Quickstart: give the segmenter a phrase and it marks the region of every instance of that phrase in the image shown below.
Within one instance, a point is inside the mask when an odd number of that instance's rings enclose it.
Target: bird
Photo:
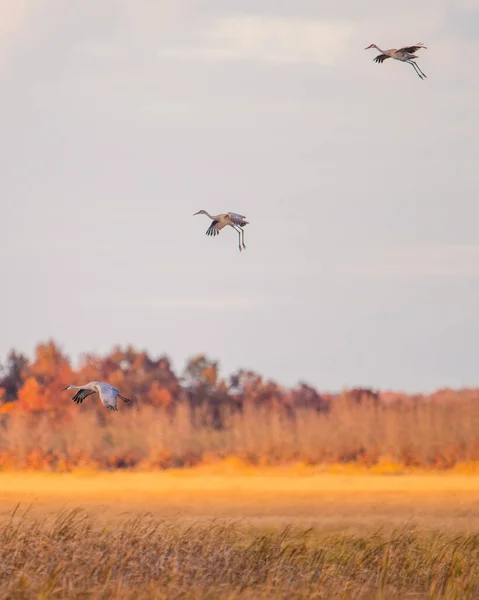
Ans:
[[[206,232],[206,235],[213,236],[218,235],[225,226],[231,226],[239,235],[239,250],[246,249],[244,241],[244,232],[243,227],[249,223],[245,216],[230,212],[217,215],[210,215],[206,210],[201,210],[192,215],[204,214],[210,218],[212,222]]]
[[[375,48],[382,53],[374,58],[373,61],[381,65],[386,59],[391,58],[410,64],[415,70],[420,79],[428,78],[413,59],[418,58],[414,53],[420,49],[427,49],[427,47],[421,42],[415,45],[404,47],[397,49],[381,50],[376,44],[372,44],[365,49]]]
[[[125,403],[129,403],[131,400],[121,395],[119,390],[115,387],[105,382],[92,381],[86,384],[78,386],[70,385],[62,389],[62,391],[73,389],[79,390],[72,398],[74,402],[78,404],[83,402],[83,400],[91,394],[98,393],[101,401],[104,406],[110,410],[117,411],[117,398],[122,399]]]

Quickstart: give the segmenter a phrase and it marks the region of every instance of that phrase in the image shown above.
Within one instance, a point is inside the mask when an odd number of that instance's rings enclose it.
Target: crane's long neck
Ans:
[[[379,51],[384,54],[386,53],[385,51],[380,48],[375,44],[372,46],[374,47]]]
[[[205,213],[211,220],[215,220],[218,218],[215,216],[210,215],[207,211],[204,211],[204,215]]]
[[[71,384],[70,389],[92,389],[92,387],[88,382],[88,384],[77,386],[72,385]]]

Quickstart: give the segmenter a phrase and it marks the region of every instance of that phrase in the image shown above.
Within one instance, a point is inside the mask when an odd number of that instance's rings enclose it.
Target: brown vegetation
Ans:
[[[479,520],[479,478],[453,473],[428,473],[391,477],[367,474],[343,476],[321,473],[319,467],[243,467],[243,473],[223,471],[226,465],[151,472],[0,473],[0,598],[20,598],[205,598],[347,598],[380,599],[478,598]]]
[[[238,371],[225,381],[218,377],[218,365],[203,356],[193,357],[180,378],[172,370],[167,358],[152,359],[147,353],[117,349],[106,357],[86,356],[77,370],[52,341],[37,347],[33,362],[12,351],[0,374],[0,469],[34,469],[63,471],[82,466],[97,468],[163,468],[201,464],[232,456],[253,464],[310,463],[358,463],[369,466],[385,460],[399,465],[443,468],[479,460],[479,390],[443,391],[427,396],[411,396],[367,390],[350,390],[337,394],[323,394],[304,384],[292,389],[286,389],[251,372]],[[83,383],[94,379],[107,381],[121,388],[123,394],[134,400],[131,406],[122,405],[119,413],[111,414],[101,406],[96,396],[89,397],[81,406],[75,405],[63,387],[71,383]]]
[[[219,522],[186,526],[180,522],[159,520],[146,515],[126,519],[112,527],[102,525],[80,510],[59,513],[53,521],[15,517],[0,524],[0,596],[4,598],[116,598],[145,599],[172,598],[365,598],[476,598],[479,594],[477,567],[479,559],[479,536],[462,534],[451,537],[404,528],[387,535],[378,533],[370,535],[327,534],[309,530],[282,529],[268,532],[249,528],[240,523],[223,524]]]

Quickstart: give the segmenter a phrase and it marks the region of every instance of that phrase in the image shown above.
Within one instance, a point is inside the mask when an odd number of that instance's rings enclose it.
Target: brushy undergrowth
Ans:
[[[0,524],[0,597],[9,599],[32,598],[125,598],[130,599],[195,598],[282,598],[286,599],[313,598],[452,598],[463,599],[479,597],[479,535],[446,536],[440,533],[422,532],[407,527],[386,535],[380,532],[371,535],[327,534],[311,530],[290,529],[265,531],[249,527],[243,522],[225,524],[218,521],[187,526],[180,521],[160,520],[146,514],[106,526],[77,509],[59,514],[55,520],[13,516]]]
[[[189,360],[181,376],[175,373],[167,356],[154,358],[131,347],[117,349],[105,356],[85,355],[77,369],[52,340],[38,345],[31,359],[12,351],[4,365],[0,364],[0,472],[26,470],[66,472],[82,469],[112,470],[117,469],[155,470],[203,465],[233,457],[249,465],[282,465],[300,462],[313,465],[353,464],[363,467],[375,467],[390,463],[394,468],[451,469],[458,466],[479,464],[479,389],[442,390],[424,395],[356,388],[334,393],[321,392],[304,383],[289,389],[250,371],[240,370],[224,380],[220,377],[218,363],[201,354]],[[65,385],[92,380],[106,381],[119,388],[133,402],[121,405],[118,413],[105,410],[96,394],[79,405],[72,402],[72,393],[64,391]]]
[[[313,465],[349,464],[370,467],[388,463],[403,468],[451,469],[460,464],[479,464],[479,395],[470,400],[400,404],[379,403],[369,399],[359,401],[338,398],[327,412],[318,412],[309,408],[298,408],[290,415],[269,407],[244,407],[241,413],[224,411],[222,427],[216,428],[208,421],[208,408],[199,409],[193,414],[187,405],[179,405],[171,414],[153,407],[123,407],[123,413],[107,414],[101,405],[96,412],[92,405],[78,409],[70,400],[63,410],[66,414],[24,413],[0,414],[0,471],[32,470],[54,472],[67,472],[79,468],[103,470],[127,469],[150,470],[177,468],[207,464],[233,457],[251,465],[281,465],[302,462]]]

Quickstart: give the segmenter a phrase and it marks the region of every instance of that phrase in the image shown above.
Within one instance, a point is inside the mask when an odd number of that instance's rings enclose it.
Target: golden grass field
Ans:
[[[431,598],[479,598],[479,475],[455,473],[376,474],[369,472],[323,472],[316,467],[273,468],[245,468],[229,464],[162,472],[81,472],[65,474],[27,473],[0,473],[0,598]]]

